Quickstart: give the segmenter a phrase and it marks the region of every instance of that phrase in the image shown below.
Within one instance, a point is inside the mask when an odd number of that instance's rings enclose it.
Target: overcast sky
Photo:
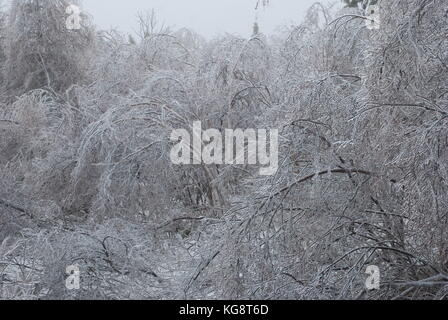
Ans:
[[[166,25],[176,28],[187,27],[209,38],[222,33],[227,32],[244,36],[250,36],[256,15],[255,6],[256,0],[83,0],[83,8],[93,16],[96,25],[103,29],[115,28],[122,31],[131,32],[136,29],[136,12],[155,9],[158,19]],[[277,26],[295,24],[301,21],[306,11],[317,0],[270,0],[270,6],[258,9],[258,20],[262,33],[269,34],[274,32]],[[322,0],[321,3],[333,3],[338,0]]]

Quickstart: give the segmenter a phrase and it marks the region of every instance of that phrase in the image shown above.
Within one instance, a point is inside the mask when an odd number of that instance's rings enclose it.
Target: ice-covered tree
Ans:
[[[93,40],[91,27],[89,25],[87,16],[80,14],[80,29],[67,28],[67,22],[71,14],[77,13],[69,10],[73,4],[63,0],[14,0],[9,11],[8,24],[6,31],[5,51],[6,59],[4,74],[6,88],[13,94],[21,93],[31,89],[49,87],[57,91],[65,89],[72,85],[82,81],[87,63],[86,57]]]

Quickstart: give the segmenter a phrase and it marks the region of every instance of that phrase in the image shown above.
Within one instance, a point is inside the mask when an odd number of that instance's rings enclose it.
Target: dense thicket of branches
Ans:
[[[158,26],[154,14],[141,15],[139,38],[133,39],[115,32],[96,32],[84,16],[81,30],[65,30],[65,0],[15,1],[1,19],[2,103],[0,107],[0,297],[11,299],[61,298],[114,299],[222,298],[239,299],[441,299],[448,295],[448,47],[447,2],[440,0],[380,0],[381,28],[370,30],[361,9],[352,7],[335,12],[317,4],[311,7],[304,22],[268,39],[260,33],[249,39],[226,35],[208,41],[188,30],[172,30]],[[170,163],[170,134],[176,128],[191,128],[193,121],[202,121],[204,128],[278,128],[280,132],[279,170],[274,176],[260,177],[256,166],[206,165],[177,166]],[[76,264],[81,268],[81,290],[69,291],[65,286],[65,267]],[[366,291],[365,283],[367,265],[377,265],[381,271],[381,290]]]

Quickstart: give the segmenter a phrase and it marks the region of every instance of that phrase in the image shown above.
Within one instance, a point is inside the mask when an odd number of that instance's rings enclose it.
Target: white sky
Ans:
[[[208,38],[227,32],[243,36],[250,36],[256,15],[255,6],[257,0],[83,0],[83,9],[93,16],[95,24],[102,29],[114,28],[129,33],[136,29],[136,12],[155,9],[159,21],[170,27],[179,28],[186,27],[192,29]],[[262,32],[266,34],[272,34],[278,26],[300,22],[306,11],[317,0],[270,0],[270,5],[265,8],[261,7],[258,11],[258,21]],[[333,3],[341,0],[321,0],[321,3]]]

